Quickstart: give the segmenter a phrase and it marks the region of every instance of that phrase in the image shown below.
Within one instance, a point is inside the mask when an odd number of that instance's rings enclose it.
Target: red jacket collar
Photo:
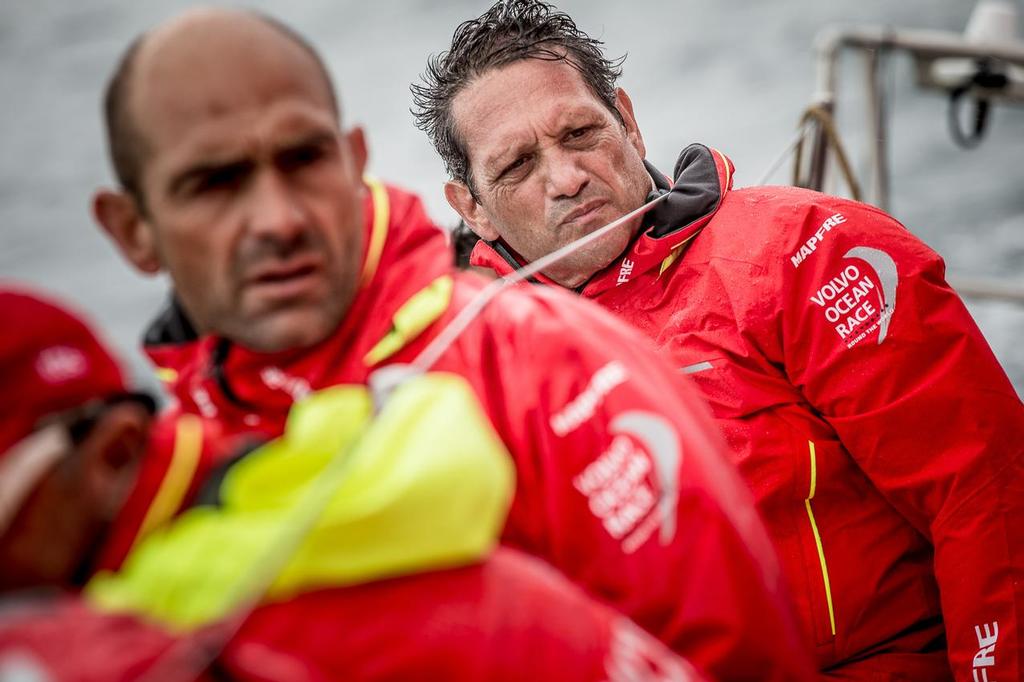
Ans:
[[[470,255],[470,265],[473,266],[489,268],[500,276],[505,276],[523,267],[527,264],[526,260],[504,243],[500,244],[512,261],[500,254],[493,244],[481,239],[474,247]],[[540,272],[529,278],[533,281],[550,285],[558,284]]]
[[[412,295],[451,269],[452,256],[443,232],[428,219],[417,197],[370,180],[367,194],[363,278],[361,288],[341,325],[331,336],[313,347],[273,353],[259,353],[231,343],[219,337],[209,336],[145,347],[167,387],[185,411],[209,417],[234,414],[238,419],[263,423],[250,425],[257,431],[277,432],[294,399],[306,392],[345,381],[362,382],[370,370],[362,358],[391,328],[393,313]]]

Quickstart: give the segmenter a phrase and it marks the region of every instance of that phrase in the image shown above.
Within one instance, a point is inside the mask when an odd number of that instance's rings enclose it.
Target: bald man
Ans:
[[[450,249],[415,197],[362,175],[368,152],[360,128],[342,128],[330,80],[312,48],[286,27],[255,14],[225,10],[194,10],[154,30],[132,46],[113,78],[106,99],[111,155],[122,188],[96,194],[95,216],[128,260],[143,274],[168,273],[177,299],[147,335],[148,348],[177,401],[177,410],[217,422],[228,436],[279,437],[293,421],[292,404],[334,395],[340,385],[369,399],[380,370],[421,361],[405,388],[438,384],[427,431],[388,430],[403,448],[422,448],[418,462],[444,461],[427,450],[454,437],[453,447],[479,431],[506,450],[516,474],[501,540],[542,558],[625,614],[716,679],[801,679],[809,668],[779,583],[777,562],[746,492],[724,460],[722,447],[703,405],[677,374],[613,317],[562,292],[509,289],[446,346],[436,344],[440,334],[485,286],[481,278],[452,271]],[[483,483],[454,469],[431,481],[435,510],[451,509]],[[421,545],[399,542],[394,564],[361,580],[467,562],[443,552],[423,561],[403,555]],[[289,586],[300,592],[344,580],[329,566],[314,579]],[[444,546],[451,534],[419,533]],[[466,518],[479,518],[479,508],[463,505]],[[294,482],[281,471],[265,480]],[[208,499],[234,499],[217,488]],[[228,468],[257,466],[244,458]],[[431,362],[423,360],[428,345],[436,354]],[[152,615],[151,603],[133,604]],[[344,415],[328,422],[344,428]]]
[[[106,104],[111,153],[124,192],[100,191],[95,198],[95,215],[134,266],[146,274],[166,268],[191,322],[201,331],[214,330],[256,351],[275,351],[314,344],[336,328],[354,297],[360,263],[363,214],[361,173],[367,158],[362,129],[339,130],[337,104],[326,72],[308,47],[281,25],[253,15],[196,11],[158,29],[133,45],[110,87]],[[252,237],[237,244],[243,233]],[[257,173],[264,166],[274,173]]]

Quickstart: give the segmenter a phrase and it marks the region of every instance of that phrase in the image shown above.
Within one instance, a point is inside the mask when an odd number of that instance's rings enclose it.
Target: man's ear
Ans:
[[[93,211],[95,219],[114,242],[124,257],[140,272],[153,275],[161,270],[161,264],[151,223],[143,217],[134,198],[125,192],[103,189],[97,192],[93,199]]]
[[[345,139],[350,149],[352,160],[358,177],[362,177],[365,170],[368,158],[368,149],[364,131],[360,126],[353,126],[345,135]]]
[[[639,129],[636,121],[631,100],[626,92],[621,88],[617,88],[615,105],[621,116],[626,130],[627,137],[639,154],[641,159],[646,158],[646,149]]]
[[[460,216],[471,230],[486,241],[496,241],[500,235],[489,220],[484,209],[477,201],[467,186],[459,182],[453,181],[447,181],[444,187],[445,196],[449,204]]]
[[[82,464],[83,482],[104,518],[112,518],[117,514],[136,481],[139,463],[145,452],[151,419],[147,411],[140,405],[125,403],[115,406],[103,414],[79,448],[78,456]]]

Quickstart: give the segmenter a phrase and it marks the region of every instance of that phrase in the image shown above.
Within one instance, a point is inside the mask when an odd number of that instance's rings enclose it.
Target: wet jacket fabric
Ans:
[[[722,449],[705,408],[690,387],[668,371],[641,337],[609,316],[560,291],[517,288],[500,293],[441,356],[432,370],[457,374],[467,381],[516,466],[516,487],[502,541],[540,557],[652,633],[715,679],[804,679],[807,670],[802,644],[790,619],[770,543],[735,472],[723,462]],[[178,402],[174,414],[195,414],[218,423],[226,437],[253,435],[272,438],[282,432],[290,405],[307,394],[340,384],[364,385],[376,369],[412,361],[487,283],[473,275],[451,273],[451,254],[442,233],[425,217],[417,198],[371,182],[367,202],[367,234],[363,286],[344,321],[333,335],[313,348],[269,355],[252,352],[217,338],[183,339],[149,349],[156,363],[170,359],[176,364],[160,368]]]
[[[336,589],[315,591],[256,609],[222,651],[219,646],[229,634],[216,625],[187,635],[174,635],[156,624],[129,615],[100,611],[72,597],[27,604],[12,612],[0,612],[0,678],[70,682],[129,682],[162,671],[155,679],[254,682],[326,682],[330,680],[402,681],[407,680],[535,681],[694,682],[705,679],[653,637],[610,608],[595,601],[540,561],[509,548],[500,548],[481,563]]]
[[[830,677],[855,680],[997,680],[1021,678],[1021,609],[1024,593],[1024,407],[963,304],[945,281],[943,260],[895,220],[871,206],[788,186],[732,190],[732,163],[717,151],[695,144],[683,152],[675,176],[688,190],[671,199],[622,257],[594,276],[580,292],[631,322],[653,340],[680,372],[689,375],[707,400],[775,542],[794,596],[805,635],[816,646],[818,665]],[[506,272],[514,267],[481,241],[472,262]],[[651,175],[664,192],[670,185],[656,170]]]
[[[515,485],[513,465],[462,378],[433,372],[399,386],[377,415],[365,386],[334,386],[309,396],[293,406],[284,435],[225,463],[223,474],[209,476],[191,507],[135,544],[119,572],[100,571],[86,586],[87,607],[72,599],[21,605],[20,613],[0,612],[0,679],[34,670],[43,679],[192,679],[200,675],[237,680],[563,680],[698,680],[691,666],[620,614],[595,601],[538,560],[508,549],[494,550]],[[264,603],[248,615],[257,593]]]

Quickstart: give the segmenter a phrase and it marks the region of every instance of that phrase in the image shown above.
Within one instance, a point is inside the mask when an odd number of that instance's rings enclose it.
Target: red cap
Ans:
[[[125,384],[117,363],[92,332],[82,321],[61,307],[26,291],[3,286],[0,290],[0,318],[4,323],[4,332],[0,337],[0,375],[3,389],[0,393],[0,459],[16,443],[32,432],[43,418],[84,404],[94,399],[116,396],[125,393]]]

